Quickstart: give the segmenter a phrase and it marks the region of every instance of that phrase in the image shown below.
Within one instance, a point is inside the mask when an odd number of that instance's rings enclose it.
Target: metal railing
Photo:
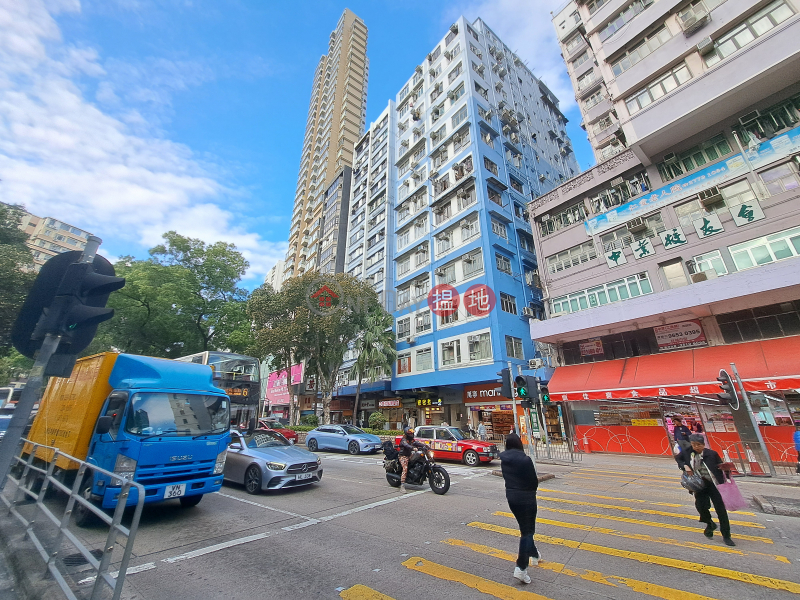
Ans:
[[[82,597],[91,600],[100,600],[107,586],[111,589],[113,600],[120,598],[145,498],[145,488],[140,484],[120,478],[113,473],[75,458],[55,448],[21,439],[24,451],[30,450],[28,456],[16,456],[0,498],[9,510],[23,525],[27,537],[33,543],[46,565],[47,569],[69,600],[78,600]],[[83,496],[84,482],[95,472],[111,477],[112,482],[121,482],[118,503],[111,516]],[[88,511],[110,528],[101,552],[92,552],[73,530],[72,515],[77,503],[79,509]],[[94,581],[90,590],[78,597],[68,579],[66,557],[73,560],[77,557],[81,562],[85,560],[95,572],[95,576],[81,581]],[[57,462],[78,467],[74,484],[69,488],[55,475]],[[130,526],[122,526],[122,518],[132,489],[136,489],[137,501]],[[57,501],[44,501],[51,490],[57,490],[68,497],[62,515],[56,515],[59,510]],[[122,556],[118,570],[111,572],[115,544],[121,544]],[[79,555],[63,556],[61,549],[65,543],[77,549]],[[42,524],[55,526],[56,532],[42,532]],[[12,499],[8,498],[10,483],[16,488]],[[58,473],[66,472],[59,467]],[[124,538],[124,544],[119,541],[120,537]],[[47,519],[38,519],[40,514]]]
[[[536,439],[534,443],[534,452],[536,460],[549,460],[569,462],[573,463],[582,461],[582,453],[575,448],[572,440],[568,438],[556,441],[552,439],[547,440],[541,439]]]

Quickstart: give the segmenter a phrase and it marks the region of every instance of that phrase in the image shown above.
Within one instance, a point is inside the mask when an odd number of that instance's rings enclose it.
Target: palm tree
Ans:
[[[357,418],[361,386],[364,379],[373,382],[384,373],[391,373],[392,367],[397,354],[395,350],[395,340],[392,328],[394,320],[392,316],[380,307],[368,314],[365,328],[357,339],[355,345],[357,357],[352,370],[358,380],[353,414],[354,420]]]

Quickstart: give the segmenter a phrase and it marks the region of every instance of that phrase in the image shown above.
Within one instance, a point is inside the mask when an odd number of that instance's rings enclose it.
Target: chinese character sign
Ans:
[[[622,249],[614,249],[605,253],[605,258],[609,268],[613,268],[627,263],[624,253]]]
[[[428,295],[427,301],[429,306],[434,314],[441,317],[447,317],[452,315],[458,311],[460,300],[459,294],[455,288],[446,284],[440,284],[433,287]]]
[[[717,214],[715,213],[710,213],[692,222],[699,238],[703,238],[723,232],[724,229]]]
[[[659,233],[664,249],[668,250],[675,247],[688,243],[682,230],[678,227],[669,230],[667,230]]]
[[[734,206],[729,208],[731,214],[736,225],[741,226],[763,219],[765,216],[760,206],[756,200],[749,203],[743,203],[738,206]]]
[[[487,316],[493,309],[496,303],[496,297],[493,291],[483,283],[469,287],[464,294],[464,305],[467,312],[472,316],[481,317]]]
[[[631,245],[634,254],[634,258],[638,260],[644,258],[654,255],[655,251],[649,238],[644,238],[634,242]]]

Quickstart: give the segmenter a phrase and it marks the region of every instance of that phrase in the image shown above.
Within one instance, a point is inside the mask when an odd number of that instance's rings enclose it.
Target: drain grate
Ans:
[[[62,561],[65,566],[80,566],[84,565],[89,564],[89,562],[82,553],[75,553],[63,557]],[[103,554],[103,550],[96,549],[90,551],[93,557],[100,561]]]

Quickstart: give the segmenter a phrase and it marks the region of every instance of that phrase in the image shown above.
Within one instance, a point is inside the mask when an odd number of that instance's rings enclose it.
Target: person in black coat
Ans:
[[[530,583],[531,579],[526,570],[530,563],[538,564],[540,555],[534,541],[537,507],[536,493],[538,488],[538,478],[531,458],[525,454],[522,442],[517,434],[511,433],[506,438],[505,442],[506,450],[499,455],[502,473],[505,482],[506,496],[509,506],[518,523],[521,533],[518,556],[514,573],[514,577],[524,583]]]
[[[673,429],[673,436],[675,441],[683,451],[691,449],[691,445],[689,439],[689,437],[692,433],[688,427],[684,425],[681,419],[673,419],[674,428]]]
[[[700,516],[700,521],[707,524],[703,534],[709,539],[713,537],[713,533],[717,526],[712,519],[710,508],[712,502],[718,517],[720,530],[726,545],[735,546],[731,538],[730,525],[726,508],[716,485],[725,483],[725,479],[720,467],[722,460],[717,452],[705,447],[705,441],[702,435],[693,434],[688,437],[692,447],[675,456],[679,467],[690,475],[696,472],[706,480],[706,487],[701,490],[693,492],[695,499],[695,506]]]

